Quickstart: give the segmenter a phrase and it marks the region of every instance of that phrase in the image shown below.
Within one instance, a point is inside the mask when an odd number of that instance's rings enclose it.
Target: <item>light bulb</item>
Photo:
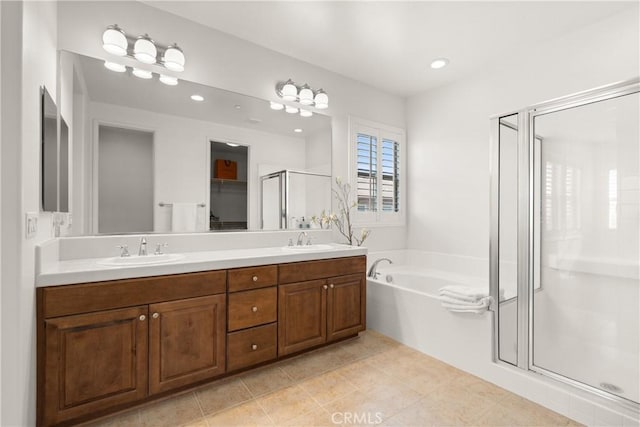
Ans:
[[[309,105],[313,104],[314,100],[314,96],[313,92],[310,87],[306,84],[301,88],[301,89],[299,93],[299,100],[300,104],[305,105]]]
[[[152,72],[149,71],[136,68],[133,68],[133,72],[132,70],[133,75],[139,78],[144,79],[150,79],[153,77]]]
[[[297,98],[298,93],[297,92],[297,88],[291,79],[289,79],[283,86],[281,92],[283,100],[288,101],[295,101]]]
[[[271,101],[270,104],[270,108],[274,110],[280,110],[284,109],[284,105],[283,104]]]
[[[185,57],[183,52],[175,43],[168,47],[163,56],[163,60],[164,66],[168,69],[173,71],[180,72],[184,71]]]
[[[193,101],[200,102],[204,101],[204,97],[200,95],[196,94],[192,95],[190,97]]]
[[[303,117],[310,117],[314,114],[311,111],[307,110],[300,109],[300,116]]]
[[[300,133],[303,132],[303,129],[298,128],[294,129],[295,134],[296,133]]]
[[[134,45],[134,57],[139,61],[146,64],[152,64],[156,63],[157,50],[155,45],[153,41],[146,34],[142,36],[139,36]]]
[[[128,44],[125,33],[116,25],[110,25],[104,32],[102,37],[103,43],[103,49],[109,53],[118,56],[124,56],[127,54],[127,50]]]
[[[285,110],[286,112],[292,114],[298,113],[298,108],[287,106],[286,105]]]
[[[170,86],[174,86],[178,84],[178,80],[176,77],[164,75],[161,74],[159,78],[160,82]]]
[[[117,63],[106,61],[104,63],[105,68],[106,68],[112,71],[121,73],[126,71],[126,66]]]
[[[328,108],[328,100],[329,102],[328,95],[321,89],[319,89],[316,94],[314,99],[315,103],[315,107],[319,109],[324,109]]]

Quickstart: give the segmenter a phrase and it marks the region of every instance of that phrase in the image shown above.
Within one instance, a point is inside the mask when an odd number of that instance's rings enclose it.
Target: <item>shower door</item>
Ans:
[[[491,292],[498,303],[493,306],[496,318],[494,359],[543,374],[614,400],[637,407],[640,397],[640,251],[640,86],[636,80],[533,106],[493,120],[491,267]]]

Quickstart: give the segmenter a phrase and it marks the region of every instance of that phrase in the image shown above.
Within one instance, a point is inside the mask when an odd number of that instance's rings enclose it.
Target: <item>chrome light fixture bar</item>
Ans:
[[[314,107],[318,109],[324,109],[328,108],[329,99],[327,94],[323,89],[313,90],[308,84],[298,85],[289,78],[286,82],[278,82],[276,85],[276,94],[285,101],[293,102],[297,102],[304,106]]]
[[[184,71],[185,61],[185,56],[181,48],[175,43],[167,46],[158,43],[151,39],[148,34],[141,35],[137,37],[133,37],[126,34],[121,28],[114,24],[107,27],[102,36],[103,47],[106,52],[113,55],[121,57],[127,56],[145,64],[150,65],[156,64],[174,72],[180,72]]]

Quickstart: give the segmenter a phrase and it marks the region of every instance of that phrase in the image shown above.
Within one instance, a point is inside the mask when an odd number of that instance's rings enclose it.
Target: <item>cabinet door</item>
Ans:
[[[154,394],[220,375],[225,372],[226,304],[226,294],[216,295],[149,305],[150,323],[150,355],[149,359],[150,369],[149,379],[150,393]]]
[[[45,323],[45,371],[44,425],[51,425],[144,398],[147,394],[147,378],[148,334],[147,305],[125,309],[113,310],[48,319]]]
[[[278,352],[280,356],[293,353],[311,347],[324,343],[326,339],[326,320],[327,286],[325,279],[305,282],[288,284],[279,286],[278,346]]]
[[[328,329],[327,333],[329,341],[338,339],[353,335],[365,329],[366,315],[365,309],[366,297],[366,280],[364,274],[354,274],[345,276],[335,277],[328,280],[329,284],[328,297]]]

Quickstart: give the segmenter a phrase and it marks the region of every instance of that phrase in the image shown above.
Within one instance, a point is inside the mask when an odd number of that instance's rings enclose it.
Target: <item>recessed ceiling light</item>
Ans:
[[[284,109],[285,106],[283,104],[271,101],[270,104],[270,108],[274,110],[280,110]]]
[[[446,58],[440,58],[433,60],[430,65],[432,69],[439,69],[444,67],[448,65],[449,64],[449,60]]]
[[[307,110],[300,109],[300,116],[303,117],[310,117],[314,114],[311,111]]]
[[[194,101],[200,102],[204,101],[204,97],[200,95],[196,94],[193,95],[192,94],[190,98]]]
[[[106,61],[104,63],[105,68],[115,72],[125,72],[126,70],[126,66],[117,63]]]
[[[160,75],[159,80],[163,83],[170,86],[174,86],[178,84],[178,80],[176,77],[164,75]]]
[[[293,130],[295,131],[293,132],[299,133],[303,132],[303,129],[297,128]]]
[[[227,142],[226,145],[230,146],[231,147],[238,147],[239,145],[239,144]]]
[[[135,76],[142,79],[150,79],[153,77],[152,72],[145,70],[134,68],[132,72],[134,76]]]
[[[238,110],[240,110],[242,108],[241,105],[234,105],[234,108]]]

